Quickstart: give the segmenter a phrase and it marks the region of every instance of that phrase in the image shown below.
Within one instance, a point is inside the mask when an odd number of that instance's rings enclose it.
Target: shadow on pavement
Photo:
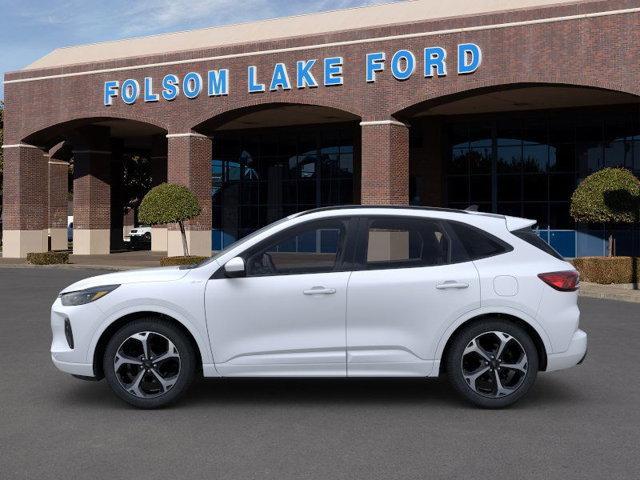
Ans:
[[[430,407],[475,408],[465,402],[454,392],[445,379],[392,379],[200,379],[194,382],[188,393],[174,406],[168,408],[221,407],[236,408],[246,406],[298,406],[302,405],[323,407],[332,406],[366,405],[370,406],[391,405],[408,405]],[[77,381],[67,384],[57,392],[56,398],[67,406],[86,408],[128,408],[126,404],[115,397],[104,380],[99,383]],[[559,404],[571,404],[583,400],[582,395],[571,386],[571,381],[546,377],[543,373],[526,397],[511,408],[526,408]]]

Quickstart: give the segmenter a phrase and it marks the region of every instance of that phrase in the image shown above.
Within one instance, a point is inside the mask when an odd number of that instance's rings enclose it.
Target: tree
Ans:
[[[122,205],[134,211],[134,219],[138,219],[138,210],[143,197],[148,193],[151,188],[151,163],[148,157],[136,154],[124,154],[122,160],[122,186],[120,194]]]
[[[178,223],[181,232],[183,245],[183,252],[185,256],[189,255],[188,248],[184,226],[184,222],[198,216],[202,210],[195,195],[186,187],[180,185],[164,183],[153,188],[146,194],[141,203],[139,210],[139,219],[144,223],[152,225],[159,225],[173,223]]]
[[[618,223],[632,224],[637,223],[640,215],[640,180],[633,175],[629,170],[622,168],[606,168],[590,175],[581,182],[571,197],[571,203],[570,214],[576,222],[596,223]],[[613,255],[614,245],[613,236],[609,235],[609,256]]]

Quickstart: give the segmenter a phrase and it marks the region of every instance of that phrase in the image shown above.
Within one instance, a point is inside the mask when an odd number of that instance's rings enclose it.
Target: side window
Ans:
[[[288,230],[274,238],[269,240],[250,253],[246,260],[247,276],[263,276],[320,273],[332,272],[340,266],[344,251],[348,220],[344,219],[329,219],[310,223]]]
[[[366,249],[363,262],[366,269],[406,268],[431,266],[449,264],[451,256],[451,242],[449,237],[439,221],[419,218],[387,217],[367,218],[365,235]]]
[[[449,222],[450,227],[457,237],[464,251],[457,255],[461,257],[464,255],[470,260],[476,260],[501,254],[513,250],[511,246],[490,234],[472,226],[457,222]]]

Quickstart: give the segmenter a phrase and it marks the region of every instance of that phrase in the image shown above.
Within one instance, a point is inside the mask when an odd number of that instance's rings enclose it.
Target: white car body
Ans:
[[[54,364],[64,372],[87,377],[98,376],[105,337],[117,326],[143,312],[166,315],[184,327],[195,341],[205,377],[268,376],[325,377],[400,376],[438,377],[446,344],[459,327],[476,318],[497,314],[518,322],[531,331],[541,351],[540,368],[549,372],[578,364],[586,354],[587,336],[578,326],[577,292],[556,291],[538,277],[539,273],[573,270],[573,265],[547,254],[509,232],[535,222],[518,218],[441,209],[356,207],[312,210],[275,223],[226,250],[214,260],[192,269],[160,268],[112,273],[82,280],[66,288],[62,293],[115,284],[120,286],[99,300],[79,306],[63,306],[59,297],[52,306],[51,317],[53,336],[51,351]],[[459,222],[478,228],[512,245],[513,250],[484,259],[446,265],[378,270],[353,270],[324,273],[229,278],[219,275],[225,264],[274,234],[306,222],[335,217],[364,217],[390,216],[415,217]],[[64,319],[70,322],[75,347],[71,348],[65,336]]]
[[[151,227],[147,226],[140,226],[134,228],[130,230],[129,234],[125,237],[125,241],[130,241],[132,237],[136,237],[141,238],[148,234],[148,236],[150,236],[152,231]]]

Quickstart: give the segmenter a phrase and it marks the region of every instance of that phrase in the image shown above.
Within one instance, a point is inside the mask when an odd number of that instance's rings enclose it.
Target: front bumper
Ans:
[[[569,348],[564,352],[552,354],[548,354],[546,371],[554,371],[572,367],[582,362],[586,356],[587,348],[587,333],[581,330],[577,330],[574,334],[569,345]]]
[[[97,323],[101,320],[102,314],[93,303],[80,306],[70,307],[62,306],[59,297],[51,308],[51,328],[52,332],[51,355],[52,361],[59,370],[74,375],[94,377],[93,356],[89,349]],[[65,333],[65,321],[68,321],[72,332],[73,340],[71,345]]]

